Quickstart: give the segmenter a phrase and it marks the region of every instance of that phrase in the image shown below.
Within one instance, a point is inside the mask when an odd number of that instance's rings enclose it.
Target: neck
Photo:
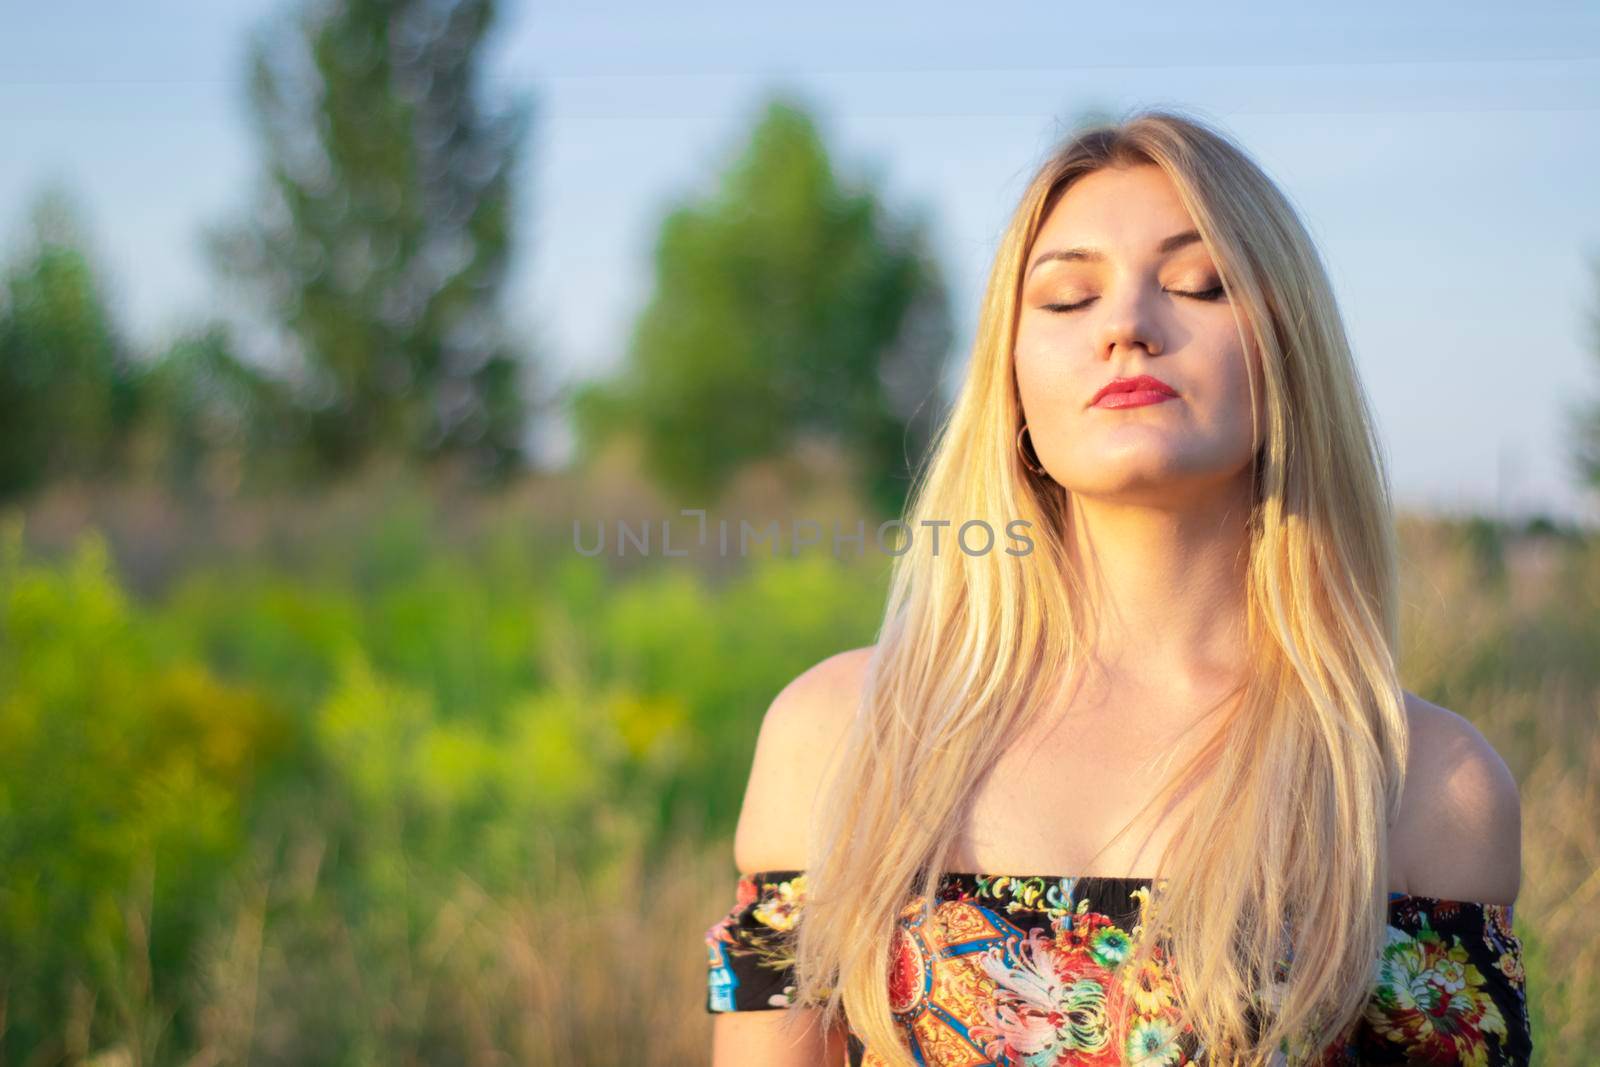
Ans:
[[[1158,503],[1134,503],[1074,495],[1071,502],[1069,544],[1091,597],[1090,642],[1096,667],[1118,686],[1138,688],[1143,682],[1167,691],[1214,692],[1221,680],[1237,681],[1245,665],[1244,619],[1248,555],[1249,473],[1224,489]]]

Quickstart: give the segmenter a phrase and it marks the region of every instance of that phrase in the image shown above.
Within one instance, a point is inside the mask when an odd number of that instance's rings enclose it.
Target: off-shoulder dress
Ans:
[[[918,1062],[928,1065],[1060,1067],[1122,1063],[1170,1066],[1206,1063],[1192,1030],[1174,1025],[1173,975],[1159,966],[1144,974],[1125,973],[1120,966],[1153,883],[1147,879],[945,873],[933,913],[939,937],[921,928],[920,900],[908,900],[899,923],[888,990],[895,1018]],[[1319,1058],[1319,1067],[1354,1064],[1527,1065],[1532,1046],[1520,939],[1512,932],[1512,905],[1452,900],[1390,892],[1385,946],[1373,965],[1371,995],[1359,1020]],[[708,1012],[784,1009],[792,1004],[792,938],[804,912],[807,879],[803,870],[771,870],[740,876],[733,907],[707,930]],[[850,1067],[885,1063],[851,1031],[848,1038]],[[1110,1033],[1108,1006],[1121,997],[1134,1019],[1117,1038]]]

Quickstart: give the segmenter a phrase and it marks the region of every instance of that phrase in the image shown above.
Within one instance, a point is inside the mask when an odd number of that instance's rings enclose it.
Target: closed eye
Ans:
[[[1070,312],[1081,309],[1091,302],[1093,298],[1089,298],[1072,304],[1058,304],[1060,303],[1040,305],[1042,310],[1058,313]]]
[[[1208,302],[1215,302],[1223,298],[1226,294],[1225,288],[1221,284],[1207,290],[1196,292],[1173,290],[1167,290],[1174,294]],[[1041,305],[1040,309],[1057,313],[1062,313],[1080,310],[1094,301],[1095,297],[1090,297],[1078,302],[1067,304],[1056,303]]]

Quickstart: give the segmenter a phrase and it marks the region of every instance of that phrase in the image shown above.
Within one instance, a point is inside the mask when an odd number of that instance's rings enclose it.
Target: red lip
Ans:
[[[1094,394],[1089,406],[1098,406],[1106,395],[1126,393],[1155,394],[1140,397],[1139,402],[1144,403],[1158,402],[1169,397],[1176,397],[1181,395],[1165,382],[1151,375],[1143,374],[1127,378],[1114,378]],[[1114,406],[1137,406],[1131,403],[1119,403]],[[1128,401],[1136,399],[1129,396]]]

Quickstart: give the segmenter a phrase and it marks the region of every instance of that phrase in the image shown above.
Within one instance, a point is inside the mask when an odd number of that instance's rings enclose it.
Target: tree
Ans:
[[[332,0],[302,8],[293,20],[271,24],[252,41],[250,92],[253,122],[264,149],[266,174],[257,208],[240,224],[213,230],[207,243],[222,272],[260,293],[270,318],[289,339],[295,395],[306,410],[307,444],[322,468],[353,466],[375,450],[397,449],[415,457],[466,455],[478,468],[502,474],[522,458],[528,367],[505,337],[499,301],[512,247],[513,189],[531,112],[521,97],[491,115],[480,104],[481,46],[494,18],[495,0]]]
[[[55,186],[39,194],[30,212],[30,231],[0,279],[0,412],[0,495],[20,493],[63,475],[99,474],[117,462],[118,443],[134,415],[137,368],[131,350],[113,320],[71,193]]]
[[[814,122],[799,105],[778,98],[767,104],[744,150],[711,196],[679,206],[665,218],[654,252],[654,294],[635,326],[623,371],[615,380],[587,385],[575,397],[574,410],[581,450],[590,455],[616,433],[639,437],[650,475],[686,499],[712,499],[741,465],[779,453],[807,435],[834,440],[858,466],[864,492],[884,513],[898,513],[938,416],[938,384],[950,345],[950,317],[944,287],[921,222],[893,220],[872,188],[847,188],[838,179]]]

